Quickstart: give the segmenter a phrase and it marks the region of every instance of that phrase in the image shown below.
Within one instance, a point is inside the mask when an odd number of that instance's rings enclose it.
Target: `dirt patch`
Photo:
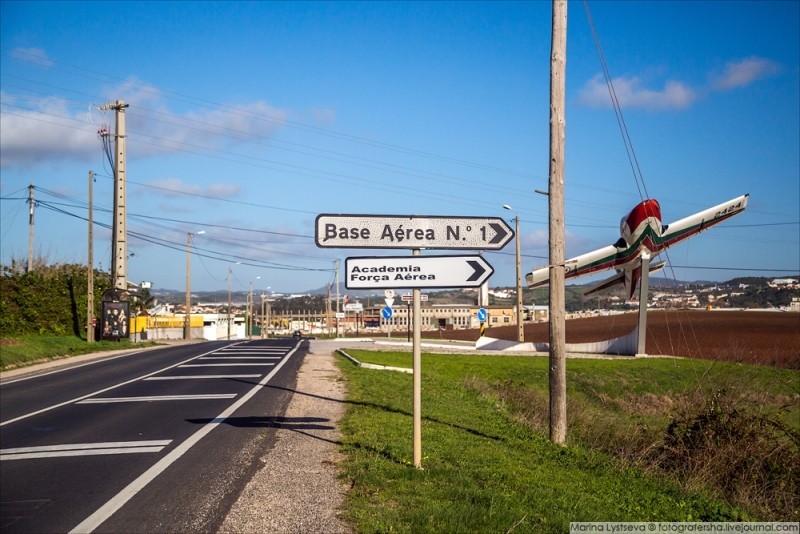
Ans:
[[[800,369],[800,313],[739,311],[660,311],[648,311],[648,328],[646,340],[646,353],[653,355],[667,355],[775,366],[783,368]],[[575,319],[566,322],[566,343],[581,343],[614,338],[630,333],[636,327],[638,315],[634,313]],[[525,327],[525,341],[548,342],[549,323],[527,323]],[[478,340],[479,330],[443,330],[436,334],[443,339]],[[516,326],[487,328],[486,335],[497,339],[516,340]]]

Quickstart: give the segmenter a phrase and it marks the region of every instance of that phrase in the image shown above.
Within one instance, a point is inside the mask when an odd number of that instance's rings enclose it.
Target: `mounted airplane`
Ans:
[[[744,211],[750,195],[746,194],[667,225],[662,225],[660,204],[654,199],[644,200],[636,206],[621,220],[620,229],[621,237],[616,243],[576,257],[565,262],[565,278],[574,278],[609,269],[616,269],[615,275],[589,288],[584,294],[589,295],[622,284],[627,288],[628,298],[632,297],[642,274],[642,254],[648,254],[650,258],[654,258],[672,246]],[[549,284],[549,267],[536,268],[525,277],[529,288],[537,287]],[[648,266],[650,274],[664,268],[664,262]]]

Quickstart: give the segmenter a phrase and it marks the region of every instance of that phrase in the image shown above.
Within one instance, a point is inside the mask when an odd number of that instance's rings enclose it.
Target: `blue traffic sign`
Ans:
[[[487,318],[487,312],[484,308],[480,308],[477,313],[477,317],[480,322],[485,322]]]
[[[387,307],[382,308],[381,313],[382,317],[387,320],[392,318],[393,312],[392,308],[387,306]]]

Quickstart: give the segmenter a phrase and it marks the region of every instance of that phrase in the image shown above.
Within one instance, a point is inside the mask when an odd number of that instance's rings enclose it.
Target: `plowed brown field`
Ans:
[[[800,369],[800,313],[741,311],[652,311],[648,312],[648,328],[646,342],[646,353],[653,355],[669,355],[777,366],[783,368]],[[566,342],[573,343],[604,340],[629,334],[635,327],[638,313],[573,319],[566,322]],[[549,323],[531,323],[525,325],[525,341],[548,342]],[[516,326],[504,326],[487,329],[486,335],[494,338],[516,340]],[[441,331],[441,338],[448,339],[477,340],[478,330]]]

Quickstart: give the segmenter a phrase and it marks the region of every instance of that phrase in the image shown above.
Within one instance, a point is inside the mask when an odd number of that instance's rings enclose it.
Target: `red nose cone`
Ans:
[[[643,221],[650,217],[655,218],[660,222],[661,220],[661,213],[660,206],[657,200],[653,199],[646,199],[633,208],[626,218],[625,221],[629,232],[633,232]]]

